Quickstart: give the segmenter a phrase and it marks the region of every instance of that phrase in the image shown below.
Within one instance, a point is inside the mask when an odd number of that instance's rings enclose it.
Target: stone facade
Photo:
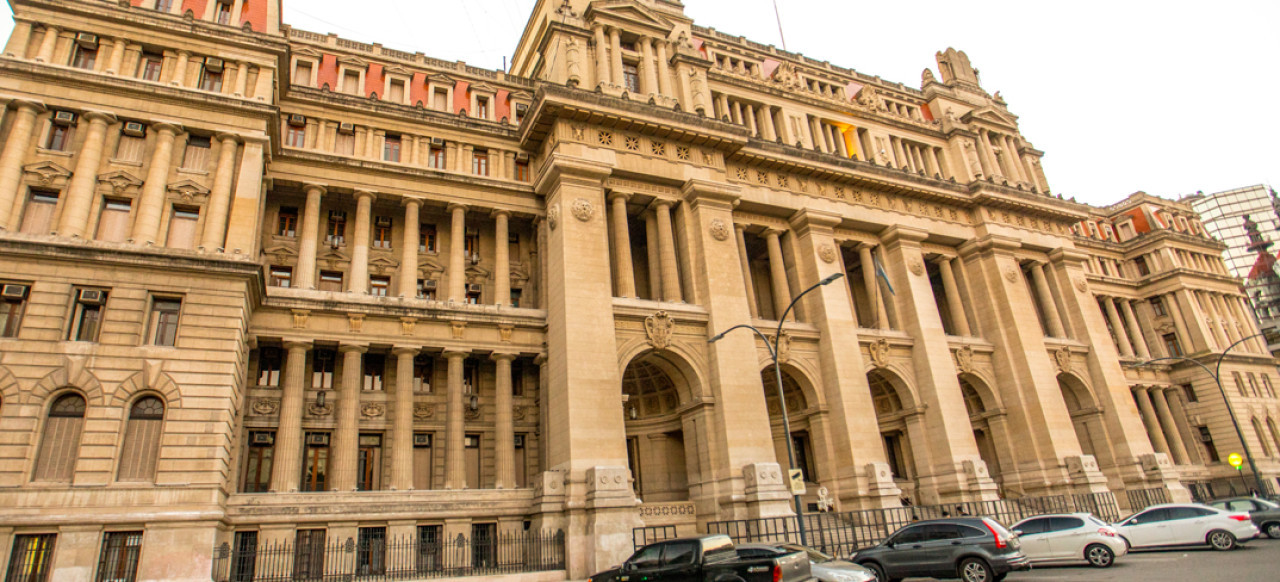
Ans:
[[[112,535],[139,531],[137,580],[208,580],[214,549],[252,531],[259,543],[292,542],[308,529],[342,540],[370,527],[403,536],[433,525],[448,539],[478,531],[563,530],[568,535],[567,577],[582,577],[627,555],[637,526],[673,525],[686,534],[705,521],[787,515],[785,409],[812,503],[821,486],[839,510],[1111,490],[1160,489],[1176,500],[1189,497],[1183,482],[1206,483],[1232,474],[1205,444],[1236,451],[1227,407],[1198,367],[1181,361],[1139,366],[1143,360],[1182,353],[1204,361],[1257,331],[1211,240],[1186,205],[1138,194],[1111,208],[1094,208],[1052,195],[1034,149],[999,95],[987,94],[964,53],[947,48],[916,89],[693,25],[675,0],[538,1],[508,74],[282,26],[276,0],[11,1],[17,24],[0,60],[0,276],[5,286],[0,376],[0,569],[41,535],[58,536],[48,567],[57,580],[90,580]],[[1268,479],[1279,473],[1274,361],[1249,340],[1228,355],[1223,374],[1241,378],[1225,395]],[[708,343],[708,338],[743,323],[756,323],[778,347],[784,390],[780,400],[765,340],[742,330]],[[845,278],[810,292],[784,317],[792,298],[833,273]]]

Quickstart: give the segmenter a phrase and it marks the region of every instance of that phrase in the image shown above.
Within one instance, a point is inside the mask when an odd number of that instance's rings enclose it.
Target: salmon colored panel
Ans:
[[[410,104],[416,106],[420,104],[426,107],[429,103],[428,86],[427,84],[426,73],[416,72],[413,76],[410,86]]]
[[[765,59],[761,65],[761,74],[766,79],[771,79],[774,73],[779,66],[781,62],[771,59]]]
[[[1135,230],[1139,234],[1147,233],[1151,231],[1151,227],[1144,213],[1141,208],[1136,208],[1126,213],[1128,215],[1132,218]]]
[[[470,107],[469,83],[464,81],[457,81],[454,90],[454,105],[453,112],[456,114]]]
[[[496,107],[495,111],[496,115],[495,119],[500,122],[504,117],[510,122],[514,123],[511,114],[511,106],[509,98],[510,94],[507,90],[498,89],[496,95]]]
[[[923,104],[921,108],[923,116],[927,120],[931,121],[935,120],[935,118],[931,111],[929,104]]]
[[[383,65],[375,63],[370,63],[366,75],[364,92],[366,97],[370,96],[374,93],[378,93],[381,98],[384,91],[385,82],[384,84]]]
[[[241,26],[248,22],[252,30],[258,32],[265,32],[267,29],[267,14],[268,2],[276,0],[246,0],[241,16]]]
[[[144,0],[130,0],[131,6],[136,7],[141,6]]]
[[[326,84],[332,92],[340,89],[338,82],[338,68],[336,55],[330,54],[323,54],[317,74],[317,87],[324,88]]]
[[[182,14],[184,14],[188,11],[191,11],[196,19],[203,18],[208,1],[209,0],[183,0],[182,9]]]

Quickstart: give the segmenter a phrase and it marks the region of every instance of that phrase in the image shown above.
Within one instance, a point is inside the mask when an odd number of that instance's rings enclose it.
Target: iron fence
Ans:
[[[675,525],[666,525],[664,526],[649,526],[637,528],[633,528],[633,548],[638,549],[643,546],[654,543],[678,537]]]
[[[1074,512],[1082,512],[1089,513],[1107,523],[1114,523],[1120,519],[1121,513],[1116,499],[1113,493],[1109,492],[1074,494],[1071,497]]]
[[[1193,502],[1200,503],[1207,503],[1216,498],[1214,488],[1212,482],[1184,482],[1184,486],[1188,489],[1191,495]]]
[[[303,543],[275,542],[234,549],[227,542],[218,547],[214,555],[212,581],[219,582],[345,582],[355,580],[372,582],[439,577],[480,576],[561,570],[565,568],[565,536],[563,531],[522,531],[468,537],[461,535],[447,541],[436,536],[368,537],[323,543]]]
[[[1166,492],[1163,488],[1151,488],[1149,489],[1131,489],[1126,491],[1129,503],[1129,511],[1136,512],[1153,505],[1163,504],[1169,502]]]

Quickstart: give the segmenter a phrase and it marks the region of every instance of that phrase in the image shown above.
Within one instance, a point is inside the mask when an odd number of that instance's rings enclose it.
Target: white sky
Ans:
[[[841,0],[777,0],[789,50],[918,88],[923,67],[936,68],[934,53],[949,46],[965,51],[981,73],[984,89],[1000,92],[1020,121],[1023,135],[1045,154],[1044,167],[1053,191],[1095,204],[1111,204],[1138,190],[1171,198],[1201,190],[1210,193],[1262,182],[1280,187],[1280,118],[1275,109],[1280,87],[1275,71],[1280,60],[1280,3],[1275,0],[1160,1],[914,0],[910,2]],[[346,37],[497,70],[513,52],[535,0],[362,0],[284,0],[284,22],[299,28]],[[771,0],[682,0],[695,23],[763,43],[781,46]],[[6,18],[0,30],[5,38],[11,25]]]

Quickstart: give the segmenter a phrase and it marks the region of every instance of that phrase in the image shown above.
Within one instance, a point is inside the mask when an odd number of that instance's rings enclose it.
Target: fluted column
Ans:
[[[990,143],[988,139],[986,130],[978,129],[979,140],[976,148],[978,155],[980,164],[983,175],[983,179],[989,179],[994,175],[993,171],[994,165]]]
[[[1243,337],[1239,332],[1234,322],[1234,316],[1229,310],[1221,294],[1215,293],[1209,293],[1209,297],[1214,306],[1214,310],[1218,314],[1220,324],[1231,343],[1238,341]]]
[[[1115,306],[1116,298],[1108,297],[1103,297],[1103,302],[1106,313],[1114,334],[1116,343],[1123,357],[1133,357],[1134,353],[1127,334]]]
[[[1159,421],[1169,449],[1176,465],[1187,465],[1190,461],[1186,448],[1178,432],[1175,419],[1171,413],[1163,390],[1159,388],[1153,388],[1150,392]]]
[[[142,188],[138,210],[132,230],[132,241],[139,244],[154,244],[157,239],[172,156],[174,140],[181,127],[161,122],[152,126],[156,133],[155,145],[146,178]]]
[[[1141,412],[1145,427],[1152,445],[1156,452],[1167,454],[1169,453],[1168,444],[1159,426],[1159,421],[1154,411],[1150,397],[1146,388],[1140,386],[1133,389],[1137,399],[1139,408]]]
[[[876,315],[876,328],[883,330],[889,330],[889,323],[887,313],[887,309],[880,292],[879,286],[876,280],[877,275],[872,254],[873,245],[867,244],[861,244],[858,248],[866,293]]]
[[[339,348],[343,356],[343,373],[335,416],[336,424],[333,441],[332,463],[329,482],[331,491],[350,491],[356,489],[359,407],[363,376],[363,355],[368,349],[363,346],[343,345]]]
[[[321,185],[308,183],[304,185],[306,200],[301,219],[301,234],[299,242],[297,280],[298,287],[305,289],[314,289],[316,285],[316,266],[319,232],[321,198],[327,191],[325,187]]]
[[[745,243],[745,233],[744,228],[740,225],[735,225],[735,231],[739,257],[742,271],[750,315],[753,319],[758,317],[758,311],[756,293],[751,273],[750,264]]]
[[[510,268],[509,245],[509,212],[505,210],[496,210],[494,214],[495,222],[495,263],[494,271],[496,294],[494,304],[501,306],[509,306],[511,302]]]
[[[785,310],[792,300],[780,243],[781,231],[770,229],[765,234],[770,266],[771,280],[771,287],[773,294],[775,319],[781,321]]]
[[[1195,353],[1197,349],[1191,336],[1176,296],[1172,293],[1164,296],[1163,300],[1168,308],[1175,327],[1179,347],[1184,354]]]
[[[1124,299],[1117,299],[1120,303],[1123,314],[1128,324],[1128,331],[1133,344],[1136,349],[1138,357],[1143,360],[1147,360],[1151,358],[1151,354],[1143,333],[1131,305],[1132,300]]]
[[[445,489],[465,489],[464,432],[464,406],[463,389],[464,361],[469,352],[450,350],[445,350],[444,355],[448,361],[447,376],[446,432],[445,463]]]
[[[215,173],[213,186],[210,193],[209,203],[200,248],[204,250],[222,250],[224,246],[227,218],[230,207],[238,141],[237,136],[230,134],[221,134],[217,137],[220,141],[219,158]]]
[[[357,203],[357,207],[352,244],[350,277],[347,292],[368,294],[368,263],[371,223],[372,219],[371,208],[374,195],[371,191],[357,190],[355,196]]]
[[[1183,394],[1181,388],[1173,387],[1167,389],[1165,395],[1178,432],[1181,436],[1188,459],[1188,463],[1200,462],[1200,454],[1197,448],[1197,441],[1199,435],[1193,433],[1188,421],[1183,400]]]
[[[248,64],[244,62],[240,62],[237,69],[237,75],[233,90],[233,96],[237,97],[241,97],[245,96],[247,88]]]
[[[37,62],[48,62],[52,59],[60,31],[60,29],[54,26],[46,25],[45,30],[45,34],[42,40],[34,60]]]
[[[681,302],[682,298],[674,242],[674,236],[670,212],[672,202],[660,199],[656,203],[656,208],[663,297],[664,301]]]
[[[667,96],[672,96],[671,81],[667,48],[667,41],[663,39],[659,39],[655,41],[657,53],[657,62],[658,90],[660,94]]]
[[[612,223],[611,227],[614,251],[614,281],[616,294],[620,297],[636,297],[633,267],[626,204],[629,198],[628,193],[614,192],[609,195],[609,199]]]
[[[270,491],[280,493],[297,491],[301,480],[302,442],[303,437],[302,424],[305,390],[305,361],[307,352],[312,342],[296,341],[288,341],[283,344],[287,352],[278,426],[276,434]]]
[[[123,59],[127,48],[127,43],[125,39],[121,38],[114,39],[112,54],[105,73],[109,75],[116,75],[120,70],[123,63]]]
[[[1036,293],[1039,297],[1041,306],[1044,313],[1050,337],[1062,338],[1066,336],[1055,298],[1044,274],[1043,263],[1036,262],[1031,269],[1033,282],[1036,288]]]
[[[18,205],[18,192],[23,174],[22,163],[32,139],[36,116],[45,109],[42,105],[27,101],[19,101],[15,103],[16,110],[13,123],[0,156],[0,228],[11,230],[15,229],[19,217],[15,209]]]
[[[413,385],[414,359],[420,350],[415,347],[395,347],[392,352],[397,361],[392,438],[391,470],[390,489],[401,491],[412,489],[414,484],[413,449],[413,414],[414,402]]]
[[[33,26],[31,22],[24,20],[17,20],[5,49],[4,55],[12,58],[25,59]]]
[[[1011,179],[1018,181],[1028,181],[1022,174],[1022,165],[1017,152],[1016,146],[1011,136],[1005,135],[999,138],[1004,145],[1006,159],[1010,174],[1012,174]]]
[[[115,117],[107,113],[89,112],[82,115],[80,126],[88,125],[87,134],[79,153],[72,176],[67,188],[66,200],[57,227],[57,234],[61,236],[83,237],[91,210],[98,173],[106,138],[107,125],[115,121]]]
[[[451,215],[450,245],[448,283],[448,300],[454,302],[465,302],[465,220],[466,206],[458,204],[450,204],[448,210]]]
[[[187,50],[177,50],[177,59],[174,74],[169,83],[174,86],[185,86],[187,72],[190,54]]]
[[[495,353],[492,357],[496,363],[495,420],[495,488],[502,489],[515,488],[517,483],[514,468],[514,434],[512,402],[512,361],[516,355],[507,353]]]
[[[943,285],[952,321],[955,327],[955,333],[959,336],[968,336],[972,335],[958,290],[952,267],[953,258],[945,258],[938,261],[942,278]]]
[[[596,67],[596,73],[595,77],[597,85],[603,82],[610,82],[609,65],[609,59],[604,28],[603,26],[597,24],[594,28]]]
[[[654,63],[654,52],[652,44],[653,39],[648,37],[642,37],[639,42],[642,62],[641,63],[640,70],[642,82],[641,92],[645,94],[657,92],[657,78]]]
[[[399,297],[416,298],[419,249],[420,207],[422,201],[412,198],[404,198],[403,203],[405,208],[401,255],[401,263],[399,267]]]
[[[610,68],[613,84],[619,86],[625,86],[623,75],[623,68],[620,41],[620,31],[616,28],[609,29],[609,36],[611,51],[611,63]]]

